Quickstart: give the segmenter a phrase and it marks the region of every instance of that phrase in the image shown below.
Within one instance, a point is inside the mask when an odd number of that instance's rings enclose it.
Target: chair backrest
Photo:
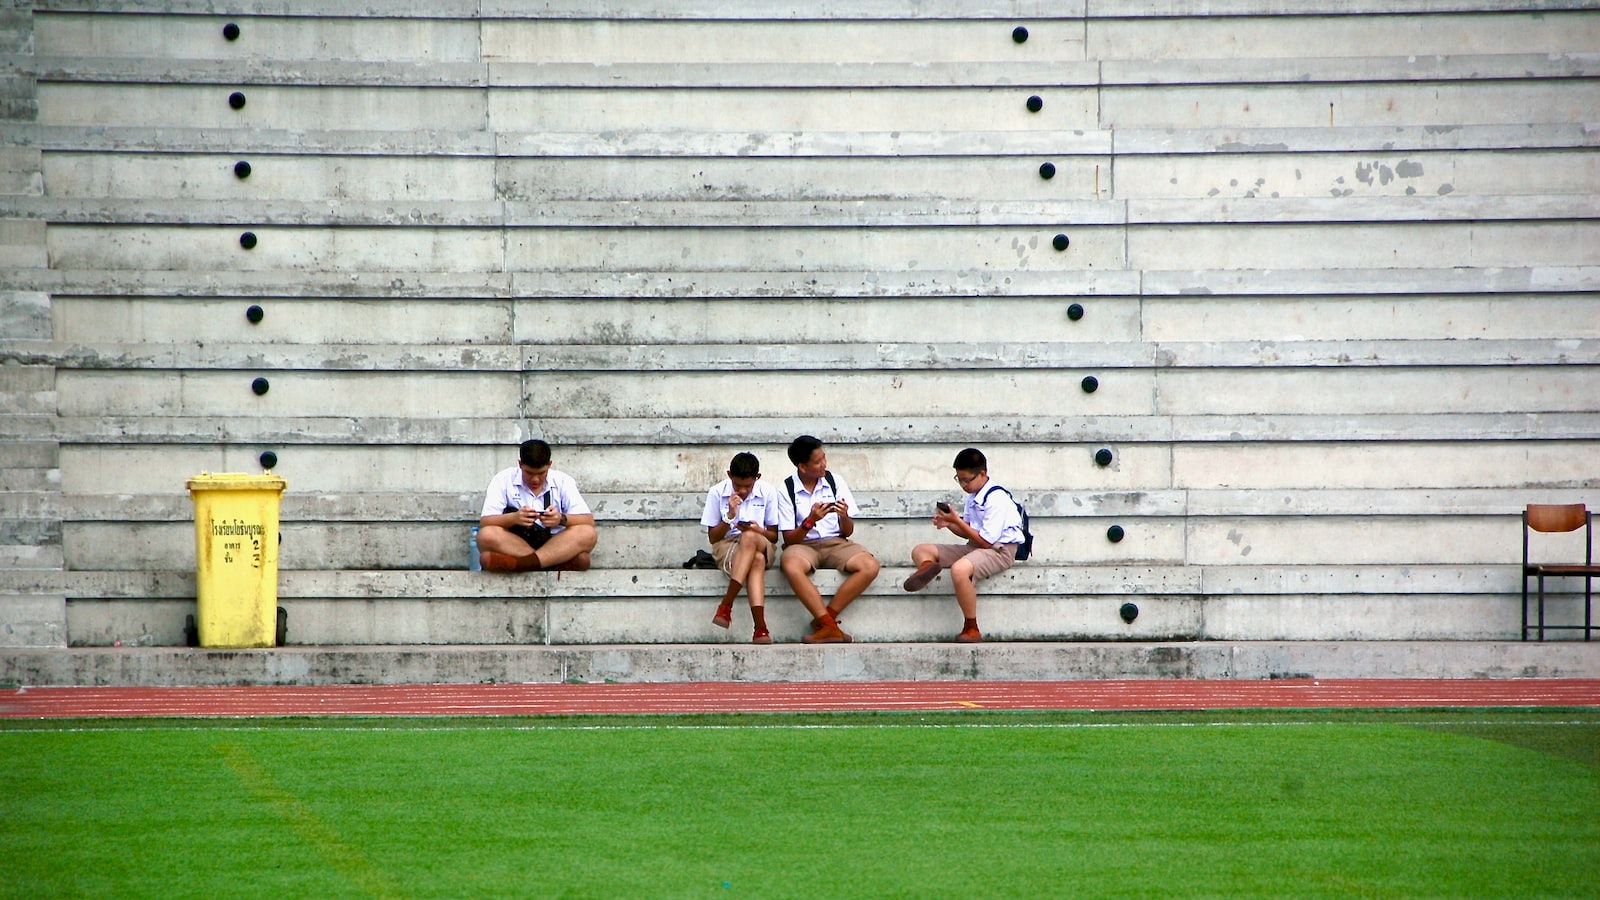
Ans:
[[[1529,535],[1530,531],[1545,533],[1567,533],[1583,528],[1585,532],[1584,565],[1593,565],[1593,540],[1592,519],[1584,503],[1574,504],[1528,504],[1523,514],[1522,553],[1524,570],[1527,570],[1530,560],[1530,548]]]
[[[1525,518],[1528,528],[1545,533],[1570,532],[1586,525],[1588,520],[1586,506],[1580,504],[1530,504],[1526,507]]]

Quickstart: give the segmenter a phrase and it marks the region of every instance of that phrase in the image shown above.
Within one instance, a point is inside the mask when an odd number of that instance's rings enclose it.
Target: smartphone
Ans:
[[[948,514],[952,512],[952,507],[946,501],[937,501],[936,506],[939,512]]]

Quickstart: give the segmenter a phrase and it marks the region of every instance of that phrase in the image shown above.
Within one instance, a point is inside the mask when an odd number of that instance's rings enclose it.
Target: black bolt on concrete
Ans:
[[[1130,624],[1136,619],[1139,613],[1137,605],[1131,602],[1124,602],[1119,609],[1119,615],[1125,623]]]
[[[278,463],[278,458],[275,452],[269,450],[261,453],[259,457],[259,462],[263,469],[269,470],[275,467]]]
[[[1052,240],[1052,245],[1056,251],[1065,251],[1070,245],[1070,239],[1065,233],[1057,233]]]
[[[235,23],[230,22],[224,26],[222,33],[226,40],[231,41],[237,40],[240,35],[240,27]]]
[[[1072,303],[1067,309],[1067,315],[1070,320],[1077,321],[1083,317],[1084,313],[1084,309],[1082,305],[1077,303]]]
[[[1113,460],[1113,454],[1111,450],[1107,448],[1102,448],[1097,450],[1094,456],[1095,462],[1101,467],[1109,466]]]
[[[247,250],[253,249],[258,243],[255,233],[247,231],[240,236],[239,240],[240,246]]]
[[[1040,165],[1039,170],[1040,177],[1046,180],[1053,178],[1056,173],[1056,168],[1052,162],[1046,162]]]
[[[1028,28],[1022,26],[1018,26],[1013,30],[1012,35],[1013,41],[1019,44],[1026,42],[1029,36]]]
[[[246,311],[246,318],[252,324],[258,324],[264,319],[264,311],[262,307],[258,305],[250,305]]]
[[[1124,530],[1121,525],[1112,525],[1107,530],[1107,538],[1110,542],[1115,543],[1120,542],[1125,535]]]
[[[241,161],[235,164],[233,171],[237,178],[242,179],[246,179],[250,176],[252,169],[251,164],[247,161]]]
[[[235,91],[230,94],[228,100],[229,105],[232,109],[237,110],[244,108],[246,104],[246,98],[243,92]]]
[[[1081,384],[1082,390],[1086,393],[1092,393],[1096,391],[1099,385],[1098,379],[1093,375],[1083,377]]]
[[[1028,111],[1036,113],[1042,109],[1043,103],[1042,98],[1037,95],[1032,95],[1027,99],[1026,104]]]
[[[252,391],[258,396],[265,395],[268,391],[270,387],[268,380],[263,377],[258,377],[253,380],[251,387]]]

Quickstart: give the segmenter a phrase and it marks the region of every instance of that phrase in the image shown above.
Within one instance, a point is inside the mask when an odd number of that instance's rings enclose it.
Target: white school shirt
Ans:
[[[738,513],[738,522],[731,523],[727,537],[735,537],[741,533],[739,523],[756,523],[766,527],[776,527],[778,523],[778,505],[776,492],[771,484],[758,479],[753,486],[749,497],[741,503]],[[731,479],[725,479],[708,491],[701,524],[709,529],[723,523],[730,498],[734,493],[734,487]]]
[[[1021,516],[1013,500],[1000,485],[991,479],[978,493],[967,495],[963,513],[964,520],[976,529],[982,538],[992,545],[1007,544],[1021,544],[1025,541]]]
[[[833,477],[837,487],[837,497],[830,487],[826,477],[819,478],[814,491],[808,493],[798,472],[793,475],[795,497],[792,503],[786,485],[781,483],[774,486],[778,496],[779,526],[782,531],[793,530],[799,526],[814,504],[831,502],[836,499],[844,502],[851,518],[859,517],[859,510],[845,480],[835,473]],[[803,539],[809,541],[819,540],[842,536],[838,515],[830,512],[814,525]],[[797,514],[797,508],[805,512]]]
[[[514,466],[495,474],[488,487],[481,516],[497,516],[503,514],[507,506],[518,508],[527,506],[542,512],[545,508],[544,496],[549,492],[550,506],[567,515],[586,515],[591,513],[573,478],[565,473],[552,469],[547,474],[545,490],[536,494],[530,491],[524,482],[520,466]],[[564,526],[557,525],[549,529],[553,534],[564,530]]]

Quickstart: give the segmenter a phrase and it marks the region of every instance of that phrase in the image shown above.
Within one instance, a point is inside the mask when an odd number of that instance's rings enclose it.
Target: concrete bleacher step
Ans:
[[[1018,567],[984,583],[979,619],[988,637],[1002,641],[1177,641],[1346,639],[1351,641],[1510,640],[1519,635],[1520,602],[1514,566],[1229,567],[1140,566]],[[709,623],[727,581],[714,570],[639,569],[512,575],[440,570],[281,572],[277,601],[289,614],[289,643],[325,645],[471,645],[740,644],[750,639],[750,614],[741,595],[730,631]],[[65,598],[67,627],[73,646],[181,646],[184,619],[196,610],[193,572],[65,572],[10,573],[0,584],[7,593]],[[910,568],[887,565],[873,585],[844,615],[845,628],[863,642],[938,643],[952,639],[961,618],[948,583],[942,578],[917,595],[899,587]],[[767,622],[779,643],[794,643],[808,631],[808,617],[780,573],[768,572]],[[1563,591],[1549,596],[1546,616],[1551,623],[1582,622],[1582,594]],[[839,584],[837,573],[823,572],[815,580],[826,597]],[[1128,602],[1137,608],[1132,623],[1120,615]]]
[[[1600,642],[1303,642],[1074,643],[992,642],[979,645],[875,643],[824,646],[608,645],[587,646],[293,647],[265,650],[218,650],[173,648],[87,648],[0,651],[0,685],[47,686],[303,685],[441,683],[970,681],[991,680],[1381,678],[1600,678]]]

